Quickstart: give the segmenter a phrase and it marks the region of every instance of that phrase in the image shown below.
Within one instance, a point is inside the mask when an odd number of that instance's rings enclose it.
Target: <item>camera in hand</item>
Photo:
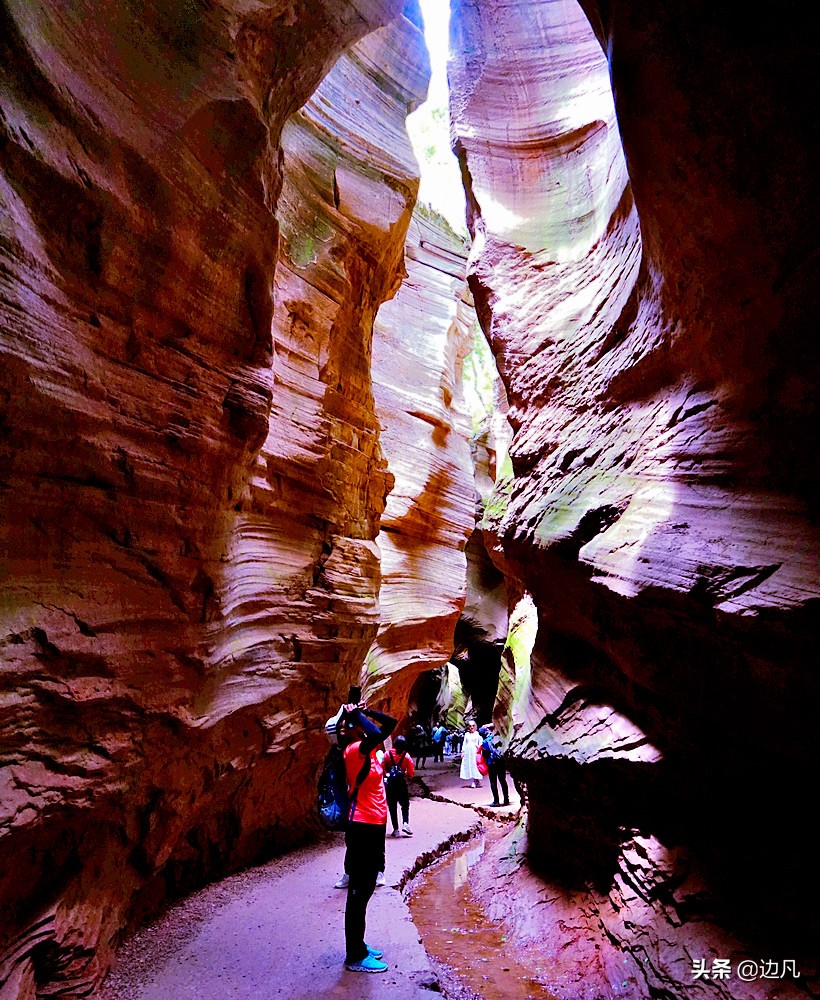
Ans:
[[[361,700],[362,694],[360,686],[351,686],[348,695],[348,704],[354,704],[358,705]]]

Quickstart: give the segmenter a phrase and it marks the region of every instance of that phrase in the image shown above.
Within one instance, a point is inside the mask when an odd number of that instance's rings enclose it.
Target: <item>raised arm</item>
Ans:
[[[361,727],[365,734],[359,749],[362,755],[367,755],[371,752],[392,733],[397,724],[397,720],[387,714],[359,706],[347,707],[349,717]]]

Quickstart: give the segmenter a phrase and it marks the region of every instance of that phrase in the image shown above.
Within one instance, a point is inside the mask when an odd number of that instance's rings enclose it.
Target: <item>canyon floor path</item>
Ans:
[[[378,998],[384,1000],[429,1000],[440,988],[401,891],[410,877],[441,853],[452,842],[477,831],[482,820],[479,813],[492,799],[486,780],[480,789],[465,788],[454,761],[422,767],[418,775],[435,797],[411,799],[410,822],[414,837],[387,838],[386,885],[377,889],[368,908],[368,941],[384,950],[389,970],[376,976],[349,972],[344,968],[343,918],[346,893],[333,887],[343,870],[344,844],[341,834],[229,877],[182,900],[127,941],[118,953],[116,967],[96,995],[98,1000],[265,1000],[276,997],[294,1000]],[[518,807],[518,799],[511,787],[511,809],[502,811],[508,815]]]

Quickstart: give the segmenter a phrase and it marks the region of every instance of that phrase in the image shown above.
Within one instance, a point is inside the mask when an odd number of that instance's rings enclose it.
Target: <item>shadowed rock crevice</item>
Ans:
[[[817,920],[794,887],[818,884],[818,867],[801,791],[819,764],[810,729],[820,696],[809,669],[818,635],[808,616],[818,597],[812,463],[797,457],[814,439],[816,401],[805,397],[802,375],[779,381],[813,355],[800,315],[815,308],[815,289],[784,293],[776,276],[802,256],[806,229],[816,221],[816,194],[805,173],[808,148],[802,118],[817,87],[788,12],[764,46],[761,21],[743,27],[702,5],[657,11],[642,3],[581,4],[598,36],[574,2],[501,4],[456,0],[453,35],[459,51],[450,69],[455,139],[472,209],[469,282],[510,403],[512,477],[487,505],[509,593],[530,595],[538,614],[532,658],[520,655],[514,635],[502,662],[497,726],[507,734],[511,769],[528,785],[528,861],[542,879],[511,872],[502,907],[523,944],[539,935],[556,984],[567,981],[573,999],[603,996],[693,996],[691,956],[750,957],[783,951],[790,936],[805,968],[802,981],[777,986],[787,997],[817,974],[809,941]],[[704,996],[764,997],[768,983],[697,982]],[[651,887],[682,878],[672,911]],[[774,140],[785,152],[771,172],[759,152]],[[561,94],[585,95],[570,114]],[[794,192],[807,188],[808,205],[799,208]]]

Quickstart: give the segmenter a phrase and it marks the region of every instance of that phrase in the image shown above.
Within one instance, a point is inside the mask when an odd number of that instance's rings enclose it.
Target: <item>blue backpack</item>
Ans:
[[[493,745],[491,739],[488,737],[483,740],[481,747],[487,765],[495,765],[501,761],[501,755]]]
[[[328,830],[339,831],[346,828],[350,814],[355,806],[355,802],[358,789],[370,769],[370,756],[366,758],[357,777],[352,797],[348,795],[347,778],[343,751],[337,744],[333,744],[329,750],[318,781],[317,796],[317,808],[320,821]]]
[[[326,828],[332,830],[344,829],[349,806],[346,775],[342,750],[335,743],[328,752],[318,783],[318,797],[317,802],[319,819]]]

